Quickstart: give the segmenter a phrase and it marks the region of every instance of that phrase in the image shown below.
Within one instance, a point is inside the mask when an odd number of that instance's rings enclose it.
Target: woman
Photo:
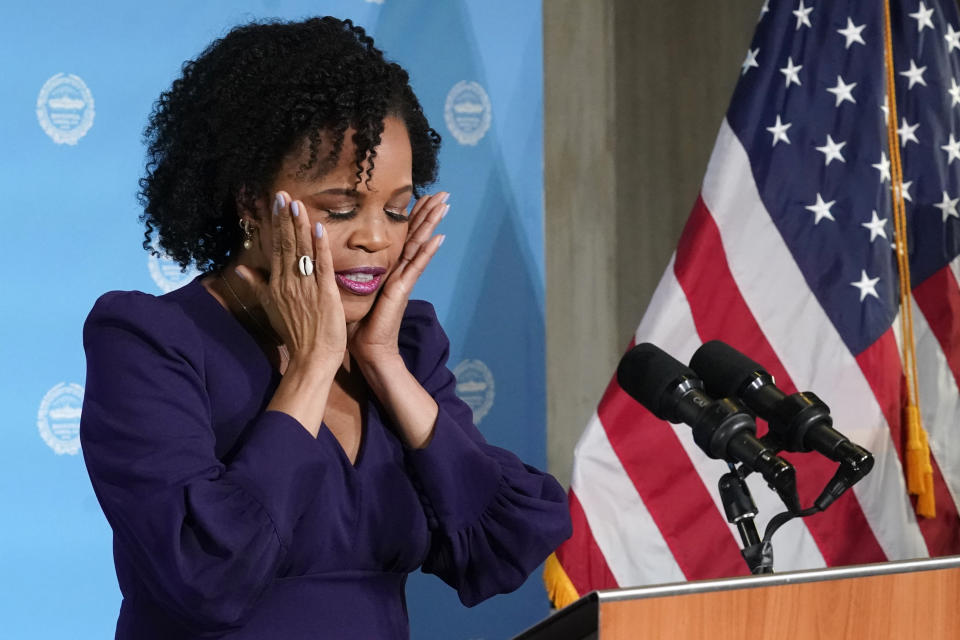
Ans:
[[[117,638],[403,638],[409,635],[404,595],[405,575],[421,566],[453,586],[466,606],[514,588],[571,532],[564,494],[555,480],[485,442],[472,423],[471,410],[454,395],[455,379],[445,365],[448,343],[429,303],[407,300],[410,290],[444,239],[433,232],[448,209],[444,192],[410,200],[436,177],[439,136],[429,127],[402,68],[386,61],[361,28],[330,18],[294,23],[253,24],[237,28],[184,66],[183,74],[158,101],[147,130],[148,162],[141,193],[148,244],[155,233],[164,251],[184,265],[195,262],[205,275],[160,298],[137,292],[110,292],[98,300],[83,329],[88,371],[81,427],[84,457],[99,501],[114,532],[115,564],[123,596]]]

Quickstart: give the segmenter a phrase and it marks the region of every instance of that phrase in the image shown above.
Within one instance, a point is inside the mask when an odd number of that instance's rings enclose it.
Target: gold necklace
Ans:
[[[276,340],[271,339],[271,334],[275,334],[275,332],[269,331],[267,329],[246,306],[242,301],[222,271],[219,276],[235,300],[240,306],[247,316],[258,330],[262,337],[267,340],[276,344]],[[289,361],[289,354],[285,344],[281,343],[277,345],[281,356],[281,365],[285,362]]]

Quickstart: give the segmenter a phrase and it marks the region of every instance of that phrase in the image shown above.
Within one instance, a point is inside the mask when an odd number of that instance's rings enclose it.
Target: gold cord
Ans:
[[[887,126],[890,155],[895,237],[895,250],[899,269],[900,297],[900,312],[903,370],[906,377],[907,402],[904,413],[907,436],[905,457],[908,493],[918,496],[916,510],[919,515],[932,518],[936,515],[933,487],[933,472],[927,435],[923,428],[918,404],[919,400],[916,354],[906,218],[904,197],[902,192],[903,176],[898,136],[890,6],[889,0],[884,0],[885,10],[885,59],[888,93],[887,97],[888,111]]]

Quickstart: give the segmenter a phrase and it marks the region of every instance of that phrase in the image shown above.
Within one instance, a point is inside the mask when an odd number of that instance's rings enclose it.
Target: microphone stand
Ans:
[[[736,525],[743,545],[741,554],[753,574],[773,574],[773,550],[769,541],[765,544],[760,538],[754,522],[757,512],[757,508],[744,479],[732,463],[728,463],[729,471],[721,476],[718,486],[721,499],[728,522]]]
[[[743,545],[740,553],[753,575],[774,573],[772,535],[784,524],[796,517],[803,518],[822,511],[846,490],[869,472],[873,461],[870,453],[853,445],[862,455],[852,461],[844,459],[835,475],[812,506],[805,509],[801,508],[795,486],[790,482],[776,487],[768,482],[783,501],[788,510],[772,517],[761,540],[754,522],[758,510],[745,481],[745,477],[751,473],[750,469],[741,464],[739,468],[728,461],[729,471],[721,476],[718,486],[727,521],[736,525]],[[784,449],[781,441],[771,432],[760,438],[761,442],[777,454]],[[791,473],[789,479],[794,480]]]

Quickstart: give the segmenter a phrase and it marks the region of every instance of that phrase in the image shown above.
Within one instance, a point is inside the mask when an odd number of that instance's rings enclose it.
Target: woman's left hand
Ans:
[[[369,314],[354,326],[348,335],[348,351],[363,366],[372,366],[399,357],[398,338],[401,321],[412,289],[427,265],[445,239],[445,235],[432,235],[435,229],[450,207],[446,203],[449,194],[444,191],[418,199],[411,211],[408,231],[403,250],[396,266],[384,284],[376,302]]]

